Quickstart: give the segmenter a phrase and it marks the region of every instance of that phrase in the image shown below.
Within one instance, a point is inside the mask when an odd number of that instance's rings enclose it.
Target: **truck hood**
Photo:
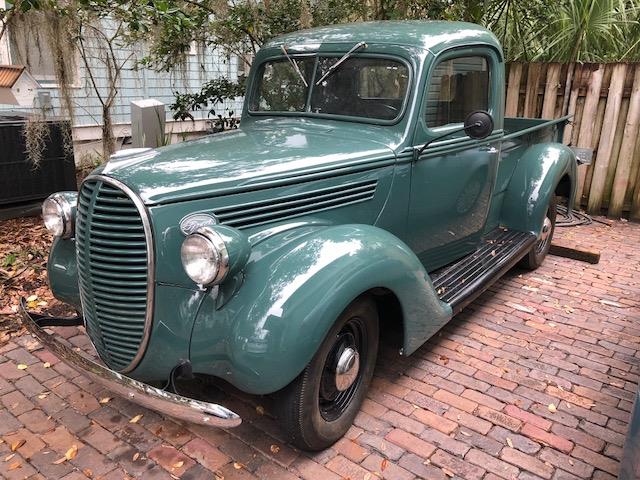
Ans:
[[[112,160],[95,172],[110,176],[121,181],[137,192],[146,204],[159,204],[227,194],[299,182],[340,171],[370,168],[378,164],[388,164],[395,160],[393,149],[398,140],[386,127],[344,122],[311,122],[304,119],[272,119],[253,121],[243,128]]]

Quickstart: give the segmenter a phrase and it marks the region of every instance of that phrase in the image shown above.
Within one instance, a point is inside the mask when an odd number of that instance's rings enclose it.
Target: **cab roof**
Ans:
[[[464,22],[440,21],[386,21],[364,22],[326,26],[294,32],[277,37],[266,43],[265,47],[277,47],[283,44],[293,47],[300,47],[306,45],[339,44],[346,43],[352,44],[360,41],[381,44],[405,45],[428,50],[435,54],[446,48],[476,44],[490,45],[500,52],[502,51],[497,38],[487,29],[476,24]]]

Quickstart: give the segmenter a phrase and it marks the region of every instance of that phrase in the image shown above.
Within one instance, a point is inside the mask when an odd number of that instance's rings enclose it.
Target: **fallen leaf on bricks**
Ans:
[[[65,458],[68,460],[70,460],[76,457],[78,450],[77,444],[76,446],[75,444],[69,448],[65,454]]]
[[[25,439],[21,439],[17,441],[11,444],[11,451],[14,452],[27,442],[26,441]]]
[[[51,363],[49,362],[44,362],[43,364],[43,368],[49,368],[51,367]]]
[[[184,465],[184,461],[179,461],[174,464],[173,463],[173,468],[180,468]]]
[[[15,457],[15,453],[9,455],[4,458],[4,462],[8,462],[9,461],[14,457]]]
[[[18,370],[25,370],[29,367],[25,364],[18,364],[17,367]]]
[[[382,460],[381,465],[381,471],[383,471],[387,468],[388,464],[388,458],[387,460],[386,458]]]
[[[265,413],[264,407],[263,407],[259,405],[257,406],[256,407],[256,411],[258,415],[264,415]]]
[[[507,305],[519,311],[521,311],[527,313],[535,313],[536,309],[519,304],[511,302],[506,302],[506,306]]]
[[[280,447],[274,444],[273,443],[270,447],[270,451],[275,454],[279,452],[280,451]]]
[[[238,463],[239,462],[234,462],[233,465],[234,469],[239,470],[243,468],[242,464]]]
[[[514,448],[512,440],[508,437],[507,436],[506,441],[507,445],[511,448]]]
[[[600,299],[599,302],[600,304],[616,307],[623,307],[623,305],[617,302],[612,301],[603,299]]]
[[[112,398],[110,397],[104,397],[99,400],[100,405],[101,404],[105,404],[112,400]]]
[[[140,457],[140,453],[138,452],[137,452],[133,455],[132,460],[133,461],[135,462]]]
[[[143,416],[143,414],[138,414],[129,420],[129,424],[130,423],[134,424],[139,422],[139,421]]]
[[[557,408],[555,404],[552,403],[548,405],[548,409],[551,413],[555,413],[557,410]]]
[[[21,462],[15,462],[10,465],[9,464],[8,470],[11,471],[22,467],[22,466]]]

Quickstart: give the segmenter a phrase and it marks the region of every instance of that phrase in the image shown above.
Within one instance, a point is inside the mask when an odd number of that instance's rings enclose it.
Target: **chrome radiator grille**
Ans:
[[[108,177],[94,176],[84,182],[79,193],[76,226],[76,248],[81,299],[87,332],[103,361],[112,369],[124,372],[132,370],[140,360],[144,352],[149,334],[153,293],[153,285],[150,280],[153,257],[153,245],[146,211],[138,198],[127,187]]]

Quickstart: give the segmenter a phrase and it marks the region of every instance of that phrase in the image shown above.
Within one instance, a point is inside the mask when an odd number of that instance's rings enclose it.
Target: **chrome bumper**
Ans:
[[[21,302],[21,311],[24,326],[40,341],[42,345],[53,353],[63,362],[87,375],[91,380],[130,401],[163,414],[197,424],[208,425],[224,428],[239,426],[241,419],[236,413],[220,405],[200,401],[164,391],[111,370],[78,353],[55,338],[55,336],[46,332],[25,308],[24,302]]]

